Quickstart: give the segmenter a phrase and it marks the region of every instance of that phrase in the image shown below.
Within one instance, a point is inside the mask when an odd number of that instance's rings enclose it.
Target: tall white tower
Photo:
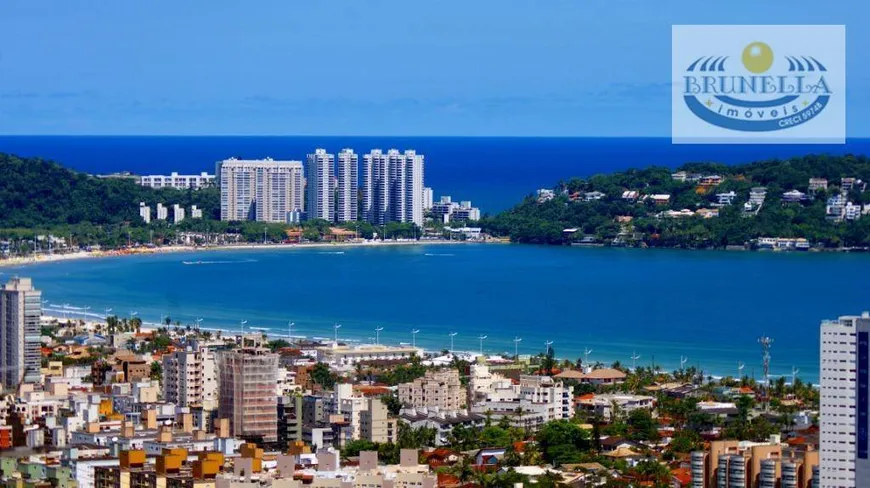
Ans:
[[[820,369],[820,463],[819,467],[821,486],[835,488],[855,488],[857,480],[870,480],[870,460],[868,456],[868,412],[870,408],[868,385],[870,378],[870,351],[868,345],[870,334],[870,313],[865,312],[860,316],[843,316],[836,320],[823,321],[821,325]]]
[[[334,169],[334,155],[329,153],[324,149],[316,149],[314,154],[307,154],[307,165],[306,169],[307,187],[307,216],[308,220],[319,219],[327,220],[331,222],[335,220],[335,205],[333,189]]]
[[[351,149],[344,149],[338,154],[337,163],[337,176],[338,182],[336,214],[336,222],[350,222],[358,220],[358,200],[359,182],[358,155]]]

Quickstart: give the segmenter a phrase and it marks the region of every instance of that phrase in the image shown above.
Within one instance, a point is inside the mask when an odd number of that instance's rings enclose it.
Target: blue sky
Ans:
[[[739,0],[722,2],[628,0],[466,1],[335,0],[331,1],[261,0],[250,2],[203,0],[129,2],[106,0],[6,0],[0,4],[0,134],[395,135],[610,136],[665,136],[670,134],[670,37],[672,24],[847,24],[848,136],[870,136],[870,75],[867,28],[849,22],[870,13],[862,0],[824,2]]]

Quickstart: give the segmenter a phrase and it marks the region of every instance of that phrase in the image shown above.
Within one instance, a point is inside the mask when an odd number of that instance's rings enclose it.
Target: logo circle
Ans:
[[[774,58],[773,52],[770,46],[763,42],[754,42],[747,45],[742,52],[742,62],[746,69],[751,72],[757,74],[764,73],[772,66]]]

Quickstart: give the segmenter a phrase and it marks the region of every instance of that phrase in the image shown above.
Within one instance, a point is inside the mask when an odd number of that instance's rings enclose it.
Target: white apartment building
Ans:
[[[423,192],[423,207],[424,213],[432,209],[434,202],[434,193],[432,188],[428,187],[424,187]]]
[[[14,277],[0,289],[0,380],[4,389],[14,391],[21,382],[35,383],[41,381],[40,320],[42,309],[41,292],[33,287],[31,279]]]
[[[166,220],[168,216],[168,208],[163,205],[162,203],[158,203],[156,208],[157,218],[159,220]]]
[[[445,224],[454,221],[475,221],[480,220],[480,211],[478,207],[473,207],[471,201],[461,201],[460,203],[454,202],[450,196],[441,196],[439,201],[433,204],[431,211],[435,219]]]
[[[819,467],[821,486],[828,488],[852,488],[858,486],[856,480],[870,480],[870,461],[868,457],[868,439],[870,403],[868,399],[868,388],[870,376],[870,313],[865,312],[860,316],[843,316],[836,320],[824,320],[821,325],[820,380],[820,460]]]
[[[333,154],[327,153],[325,149],[316,149],[314,154],[307,154],[306,175],[306,190],[307,220],[322,219],[332,222],[335,218],[335,204],[333,188],[335,158]]]
[[[277,161],[269,158],[261,160],[241,160],[232,158],[217,163],[218,184],[221,190],[221,220],[230,221],[252,220],[270,222],[286,222],[291,215],[302,211],[304,207],[304,190],[303,167],[301,161]]]
[[[412,222],[422,227],[424,220],[423,208],[424,198],[424,156],[410,149],[401,154],[397,149],[390,149],[386,154],[377,148],[364,156],[363,169],[363,218],[372,224],[381,225],[391,221],[400,222]]]
[[[358,220],[359,165],[358,155],[351,149],[344,149],[338,154],[336,175],[337,177],[337,196],[335,218],[336,222],[352,222]]]
[[[200,406],[203,402],[203,364],[202,353],[195,351],[177,351],[170,354],[163,355],[162,360],[163,375],[162,384],[164,399],[169,402],[181,407]]]
[[[548,376],[522,375],[519,384],[515,385],[509,380],[494,381],[484,399],[475,402],[471,409],[473,413],[483,414],[489,411],[495,421],[507,416],[513,426],[535,431],[548,421],[571,418],[573,414],[571,393],[572,389]]]
[[[185,216],[185,209],[179,204],[173,204],[173,223],[177,224],[184,220]]]
[[[154,188],[199,189],[213,185],[215,180],[215,175],[210,175],[204,171],[198,175],[181,175],[173,171],[170,175],[154,175],[140,176],[139,181],[141,186]]]
[[[369,407],[369,398],[353,393],[353,385],[348,383],[337,383],[331,393],[324,398],[323,407],[324,416],[328,419],[332,415],[340,415],[349,423],[351,430],[351,436],[352,440],[358,440],[362,438],[363,431],[362,426],[362,415]],[[371,424],[368,428],[372,428]]]
[[[436,407],[449,410],[459,410],[466,402],[466,395],[460,381],[459,375],[456,369],[451,368],[437,371],[430,370],[426,372],[424,376],[416,379],[412,382],[398,385],[398,398],[403,404],[414,407]]]
[[[143,221],[147,224],[151,222],[151,208],[144,203],[145,202],[140,202],[139,207],[139,214]]]
[[[191,218],[196,219],[201,219],[202,217],[202,210],[197,207],[196,205],[192,205],[190,211],[191,215]]]

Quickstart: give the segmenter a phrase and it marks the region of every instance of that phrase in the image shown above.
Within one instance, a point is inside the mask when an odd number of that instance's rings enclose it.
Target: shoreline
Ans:
[[[185,252],[203,252],[245,250],[292,250],[297,249],[374,247],[387,246],[413,246],[426,245],[507,243],[499,240],[472,241],[450,240],[410,240],[408,241],[367,241],[338,243],[334,242],[303,243],[297,244],[235,244],[212,246],[201,246],[177,245],[154,247],[143,247],[106,251],[80,251],[69,253],[43,254],[26,257],[15,257],[0,260],[0,269],[86,259],[151,255]]]

